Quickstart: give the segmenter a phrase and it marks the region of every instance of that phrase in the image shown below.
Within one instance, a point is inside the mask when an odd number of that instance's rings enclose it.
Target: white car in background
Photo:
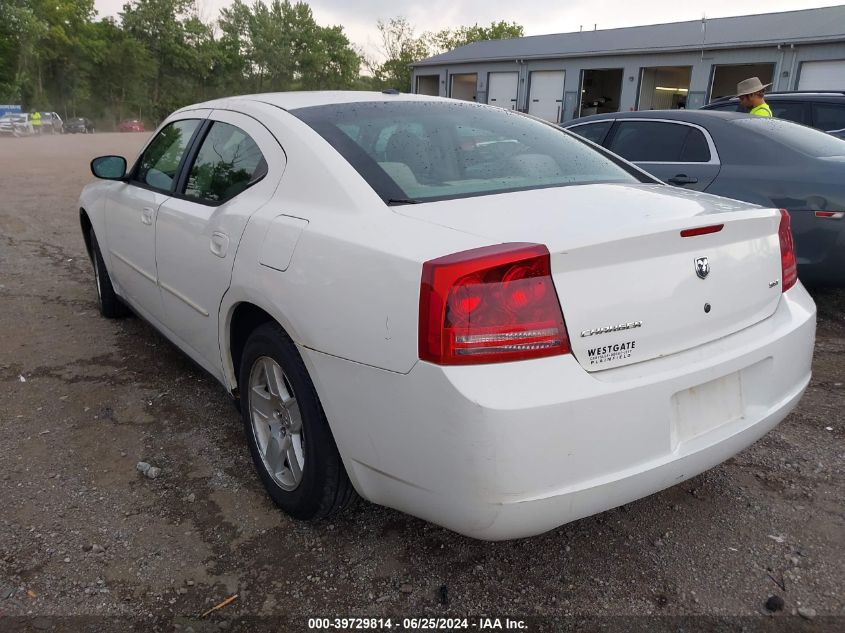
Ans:
[[[240,402],[248,443],[259,474],[272,499],[295,518],[316,519],[337,512],[357,494],[474,537],[495,540],[533,535],[672,486],[727,459],[771,430],[795,407],[810,380],[816,306],[797,279],[788,213],[665,186],[616,156],[557,128],[513,112],[476,104],[414,95],[319,92],[256,95],[219,100],[180,109],[164,122],[128,172],[123,157],[97,157],[91,168],[101,180],[85,187],[80,203],[82,229],[94,269],[102,314],[114,318],[128,305],[216,378]]]
[[[0,117],[0,135],[15,136],[15,137],[26,136],[30,136],[34,133],[34,129],[28,113],[8,113]]]

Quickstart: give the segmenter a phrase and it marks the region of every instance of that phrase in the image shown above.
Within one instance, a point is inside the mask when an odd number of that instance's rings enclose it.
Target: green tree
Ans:
[[[221,9],[217,23],[220,33],[218,44],[218,75],[222,84],[228,87],[236,94],[247,92],[253,90],[255,68],[253,62],[254,56],[251,33],[252,21],[252,10],[240,0],[236,0],[233,4]]]
[[[20,52],[19,30],[17,25],[18,15],[18,8],[12,2],[1,2],[0,7],[0,100],[4,103],[12,102],[17,103],[20,99],[20,87],[18,79],[18,67]]]
[[[29,108],[48,109],[65,104],[72,94],[81,90],[76,82],[85,80],[77,70],[83,60],[86,31],[94,15],[93,0],[4,0],[0,6],[0,88],[6,99],[23,102]]]
[[[84,111],[87,116],[101,118],[115,125],[121,120],[128,117],[142,117],[150,112],[149,99],[149,88],[155,74],[156,67],[148,50],[143,43],[131,36],[109,17],[93,25],[93,35],[90,46],[92,75],[97,78],[96,87],[85,109],[80,109],[79,113]]]
[[[386,60],[380,64],[376,64],[370,61],[368,65],[379,87],[389,87],[404,91],[411,90],[411,75],[410,64],[430,56],[430,36],[424,35],[417,37],[414,33],[414,28],[406,18],[400,16],[392,18],[387,21],[378,20],[377,26],[382,42],[381,51]]]
[[[462,26],[456,29],[439,31],[431,36],[432,50],[433,54],[449,51],[477,41],[508,39],[524,36],[524,30],[522,26],[514,22],[499,21],[491,23],[489,27],[480,26],[476,24],[472,26]]]
[[[317,24],[309,5],[303,2],[293,4],[287,0],[273,0],[269,5],[259,0],[251,6],[237,0],[228,8],[222,10],[218,24],[222,34],[220,40],[221,62],[235,83],[254,91],[351,87],[359,76],[360,58],[349,42],[340,26],[324,27]]]
[[[501,21],[491,23],[489,27],[474,25],[442,30],[434,33],[426,32],[419,36],[415,35],[414,28],[406,18],[399,16],[385,22],[380,20],[377,25],[381,39],[381,52],[384,57],[383,63],[374,63],[371,59],[366,62],[374,78],[374,87],[382,88],[389,87],[405,90],[411,90],[411,64],[431,56],[457,48],[477,41],[521,37],[524,33],[523,27],[517,23]]]
[[[197,92],[197,85],[203,81],[205,73],[198,66],[198,57],[193,47],[211,37],[211,29],[197,18],[193,0],[135,0],[124,5],[121,17],[123,28],[127,34],[144,45],[150,56],[152,77],[149,97],[151,113],[157,120],[163,118],[173,110],[190,102]]]

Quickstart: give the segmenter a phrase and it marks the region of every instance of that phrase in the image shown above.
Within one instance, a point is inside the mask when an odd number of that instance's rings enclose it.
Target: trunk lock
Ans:
[[[711,310],[711,304],[709,303],[705,303],[704,306],[704,311],[705,313],[709,313]]]

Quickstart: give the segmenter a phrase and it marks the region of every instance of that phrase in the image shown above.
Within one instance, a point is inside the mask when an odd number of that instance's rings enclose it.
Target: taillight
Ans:
[[[549,251],[541,244],[511,243],[473,249],[432,260],[423,264],[420,298],[419,335],[419,355],[421,359],[443,365],[477,364],[522,360],[569,353],[570,349],[567,332],[551,275]]]
[[[681,233],[681,237],[691,237],[715,233],[721,231],[725,224],[716,224],[718,225],[713,225],[682,230]]]
[[[778,234],[779,235],[782,269],[782,291],[785,292],[795,284],[798,279],[797,264],[795,254],[793,238],[790,225],[790,216],[787,210],[781,208],[781,217]]]

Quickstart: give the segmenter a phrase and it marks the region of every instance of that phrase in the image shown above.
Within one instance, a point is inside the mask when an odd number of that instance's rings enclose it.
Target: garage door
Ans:
[[[845,60],[837,60],[835,61],[803,62],[800,68],[800,72],[798,90],[845,90]]]
[[[529,79],[530,83],[529,92],[529,104],[528,113],[552,122],[560,122],[563,98],[565,71],[531,71]]]
[[[517,101],[518,72],[493,72],[489,74],[488,85],[488,104],[508,109],[515,109]]]

